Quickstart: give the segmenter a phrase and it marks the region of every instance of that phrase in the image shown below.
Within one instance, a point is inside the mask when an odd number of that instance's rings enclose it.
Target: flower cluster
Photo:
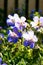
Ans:
[[[16,26],[19,30],[23,30],[23,28],[26,28],[27,24],[25,21],[26,21],[26,19],[23,15],[21,18],[17,15],[19,14],[14,14],[14,16],[8,15],[9,20],[8,18],[7,20],[7,24],[12,27]]]
[[[34,31],[30,30],[27,30],[27,32],[25,31],[24,33],[24,31],[28,25],[28,23],[24,21],[26,21],[26,18],[24,16],[20,17],[19,18],[18,14],[14,14],[14,16],[8,15],[9,20],[8,18],[7,20],[7,24],[11,26],[12,27],[12,31],[10,30],[9,29],[8,36],[8,42],[12,42],[17,43],[18,39],[20,38],[24,38],[24,44],[23,42],[24,46],[30,46],[30,48],[34,48],[35,44],[35,42],[39,41],[38,40],[36,36],[34,35]],[[22,32],[19,32],[20,31]]]

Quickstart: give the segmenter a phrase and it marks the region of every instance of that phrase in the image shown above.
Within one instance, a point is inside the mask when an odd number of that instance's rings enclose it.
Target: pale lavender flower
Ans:
[[[7,37],[8,41],[8,42],[12,42],[16,43],[18,40],[18,39],[22,37],[22,32],[19,32],[17,28],[15,27],[14,26],[13,31],[9,30],[8,35],[8,39]]]
[[[25,28],[26,28],[28,24],[26,21],[25,23],[26,19],[23,15],[21,18],[18,18],[18,22],[15,22],[15,26],[20,30],[22,31],[24,27]]]
[[[43,27],[43,17],[40,17],[40,18],[37,16],[36,16],[32,19],[34,20],[30,23],[32,26],[33,27],[36,29],[40,27]]]
[[[13,15],[15,16],[8,15],[8,18],[6,22],[7,22],[7,25],[12,26],[14,26],[16,21],[18,20],[18,15],[16,14]]]
[[[2,63],[2,58],[0,58],[0,63]]]
[[[37,35],[34,35],[34,33],[31,29],[31,31],[24,32],[22,36],[24,39],[25,40],[24,43],[25,46],[30,46],[30,48],[32,44],[33,48],[35,46],[35,42],[39,41],[37,40],[39,39],[35,36]],[[34,46],[33,47],[33,45],[34,45]]]

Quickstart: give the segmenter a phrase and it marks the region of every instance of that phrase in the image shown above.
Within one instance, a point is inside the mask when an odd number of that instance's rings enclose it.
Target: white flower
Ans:
[[[39,41],[38,40],[38,38],[37,38],[35,34],[34,36],[34,32],[32,30],[25,33],[25,31],[22,36],[24,39],[30,41],[28,40],[35,42]]]
[[[38,24],[39,19],[38,16],[36,16],[32,19],[34,20],[29,24],[33,25],[31,26],[35,28],[39,27]]]
[[[14,18],[15,22],[19,22],[20,20],[19,16],[17,15],[19,14],[14,14]]]
[[[29,37],[27,31],[26,33],[24,32],[22,36],[24,39],[29,40]]]
[[[9,20],[8,18],[6,22],[7,22],[7,25],[11,25],[14,24],[14,17],[10,15],[8,15]]]
[[[8,18],[7,20],[7,23],[10,23],[8,22],[13,23],[18,22],[20,19],[18,15],[19,14],[14,14],[14,16],[8,15],[9,20]]]
[[[38,16],[35,16],[33,19],[34,22],[38,22],[39,18]]]
[[[41,26],[43,26],[43,17],[40,17],[40,18],[37,16],[36,15],[33,19],[33,20],[30,24],[33,26],[31,27],[38,28]]]
[[[6,23],[7,21],[7,24],[12,23],[10,24],[14,24],[14,21],[13,23],[11,19],[7,19]]]
[[[9,19],[13,19],[13,16],[9,15],[8,16]]]
[[[27,22],[25,22],[26,20],[26,18],[22,16],[20,19],[19,17],[17,22],[15,22],[15,26],[20,30],[22,30],[24,26],[26,29],[27,25]]]
[[[35,29],[39,27],[38,24],[38,22],[31,22],[30,25],[31,23],[32,27],[36,28]]]

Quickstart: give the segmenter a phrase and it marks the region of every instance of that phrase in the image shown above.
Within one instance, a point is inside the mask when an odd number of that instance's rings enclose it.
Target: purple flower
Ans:
[[[25,22],[26,21],[25,17],[21,17],[19,21],[17,22],[15,22],[15,26],[20,30],[22,31],[23,29],[27,27],[28,24],[29,23]]]
[[[34,48],[35,44],[33,41],[30,45],[30,48]]]
[[[18,32],[17,34],[19,39],[20,38],[22,37],[22,32]]]
[[[34,42],[25,40],[24,42],[24,46],[27,46],[25,47],[30,46],[30,48],[34,48],[35,44]]]
[[[13,33],[14,31],[17,35],[18,32],[18,28],[16,27],[15,27],[13,29]]]
[[[33,19],[35,10],[31,10],[30,17],[30,19],[34,20]]]
[[[12,42],[17,43],[18,39],[17,37],[10,37],[10,36],[7,38],[8,42]]]
[[[2,44],[2,40],[0,40],[0,44]]]
[[[15,25],[14,22],[13,23],[11,19],[7,19],[7,25],[10,26],[14,26]]]
[[[24,46],[28,46],[29,44],[27,40],[24,41]]]
[[[40,15],[42,12],[42,10],[39,10]]]
[[[8,26],[15,26],[15,23],[18,19],[18,15],[16,14],[13,15],[15,16],[9,15],[8,14],[8,18],[7,21],[6,21]]]
[[[8,33],[8,39],[7,37],[8,41],[8,42],[12,42],[16,43],[18,40],[18,39],[22,37],[22,33],[18,31],[19,30],[15,27],[14,26],[13,31],[9,30]]]
[[[1,64],[4,65],[8,65],[5,63]]]
[[[8,26],[12,26],[12,28],[15,26],[20,30],[22,31],[24,28],[25,27],[26,28],[28,24],[26,21],[25,23],[26,19],[24,16],[20,17],[19,18],[18,14],[14,14],[14,16],[8,15],[9,20],[8,18],[7,20],[7,24]]]
[[[22,32],[19,32],[18,28],[16,27],[14,27],[13,30],[18,36],[18,38],[21,38],[22,36]]]
[[[31,13],[34,13],[35,11],[36,10],[31,10]]]
[[[2,63],[2,58],[0,58],[0,63]]]

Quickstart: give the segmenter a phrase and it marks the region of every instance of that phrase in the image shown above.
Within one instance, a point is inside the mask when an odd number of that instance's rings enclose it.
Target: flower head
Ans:
[[[35,44],[34,42],[25,40],[24,42],[24,46],[27,46],[25,47],[30,46],[30,48],[34,48]]]
[[[25,23],[26,19],[23,15],[21,18],[17,18],[19,19],[18,22],[15,22],[15,26],[20,30],[24,30],[22,29],[27,27],[27,23],[26,22]]]
[[[27,45],[31,46],[31,44],[34,48],[33,44],[34,46],[35,42],[39,41],[38,40],[36,36],[35,34],[34,36],[34,32],[32,31],[33,30],[29,31],[25,33],[23,33],[22,37],[25,39],[24,44],[25,46],[29,46]]]
[[[0,58],[0,63],[2,63],[2,58]]]
[[[34,33],[31,29],[31,31],[29,31],[25,33],[22,34],[24,35],[22,35],[24,39],[34,41],[32,42],[37,42],[38,38],[37,40],[36,34],[35,36]]]
[[[40,27],[40,26],[43,27],[43,17],[40,17],[40,18],[37,16],[36,15],[33,19],[33,22],[30,23],[32,26],[33,27],[36,29]]]
[[[7,37],[8,41],[8,42],[12,42],[16,43],[18,40],[19,37],[20,39],[22,35],[21,31],[20,33],[16,27],[14,27],[12,32],[10,29],[8,33],[8,39]]]
[[[18,15],[16,14],[13,15],[15,16],[8,15],[8,17],[7,21],[6,21],[8,26],[14,26],[16,21],[18,20]]]

